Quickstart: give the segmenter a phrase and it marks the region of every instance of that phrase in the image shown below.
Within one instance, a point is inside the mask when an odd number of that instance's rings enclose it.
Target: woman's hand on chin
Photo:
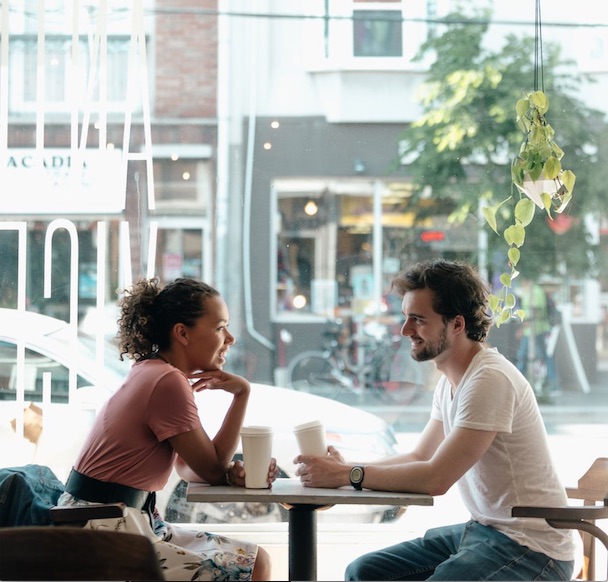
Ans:
[[[241,376],[227,372],[218,368],[217,370],[195,372],[188,376],[194,391],[199,392],[205,390],[222,390],[234,395],[249,394],[250,390],[250,385],[248,381]]]

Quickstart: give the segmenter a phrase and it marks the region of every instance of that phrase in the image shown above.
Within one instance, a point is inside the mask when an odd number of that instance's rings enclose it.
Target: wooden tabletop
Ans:
[[[248,489],[243,487],[225,486],[210,486],[206,484],[192,482],[188,484],[187,495],[187,500],[194,502],[272,502],[294,505],[316,505],[320,506],[340,504],[365,505],[414,505],[429,506],[433,505],[433,497],[427,494],[374,491],[365,489],[358,491],[349,486],[337,489],[316,488],[304,487],[298,478],[279,478],[273,484],[272,489]]]

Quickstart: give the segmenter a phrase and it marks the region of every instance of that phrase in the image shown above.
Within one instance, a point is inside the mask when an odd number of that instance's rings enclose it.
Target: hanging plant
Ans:
[[[517,123],[526,136],[518,154],[512,162],[511,171],[512,184],[510,196],[497,205],[483,207],[482,211],[487,223],[499,235],[498,216],[509,204],[513,207],[511,223],[503,230],[502,234],[507,244],[507,258],[508,270],[499,276],[502,287],[498,293],[490,295],[490,305],[497,327],[515,316],[523,321],[525,313],[520,309],[516,309],[516,298],[511,290],[513,281],[519,274],[517,268],[525,241],[526,228],[534,219],[537,207],[553,221],[553,213],[562,213],[572,199],[572,193],[576,177],[572,171],[563,169],[561,161],[565,152],[553,141],[554,131],[547,121],[545,115],[549,108],[548,99],[543,91],[533,91],[516,103]]]

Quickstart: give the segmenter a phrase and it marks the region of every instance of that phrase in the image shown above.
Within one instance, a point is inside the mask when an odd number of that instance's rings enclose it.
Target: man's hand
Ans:
[[[350,483],[349,477],[351,466],[346,464],[341,454],[332,446],[328,446],[328,455],[324,456],[298,455],[293,462],[299,465],[296,472],[304,486],[310,487],[337,488],[346,485]]]

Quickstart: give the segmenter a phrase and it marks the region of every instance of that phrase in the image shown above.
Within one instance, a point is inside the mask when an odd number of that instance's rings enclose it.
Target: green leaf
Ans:
[[[509,308],[504,308],[501,312],[498,319],[499,323],[504,323],[509,320],[511,316],[511,312]]]
[[[520,224],[516,224],[515,226],[514,224],[514,241],[516,246],[520,247],[524,244],[525,238],[525,230],[524,226]]]
[[[514,294],[512,293],[507,293],[505,300],[505,303],[508,308],[511,309],[515,306],[516,302],[516,298]]]
[[[501,274],[499,279],[502,284],[506,287],[510,288],[511,286],[511,278],[509,274],[508,273],[505,273]]]
[[[529,136],[529,143],[536,145],[540,145],[544,144],[549,140],[548,133],[546,127],[542,126],[535,126],[532,130]]]
[[[509,246],[514,245],[518,247],[522,246],[525,240],[525,228],[520,224],[516,224],[508,227],[504,232],[504,237],[507,242]]]
[[[498,234],[496,216],[496,209],[492,207],[483,207],[482,212],[486,221],[491,228]]]
[[[535,212],[536,205],[531,199],[526,197],[521,199],[517,204],[515,208],[515,217],[524,227],[528,225],[532,222]]]
[[[543,116],[549,108],[549,103],[548,99],[545,94],[541,91],[537,91],[529,94],[529,99],[531,104],[538,109]]]
[[[488,299],[489,307],[492,312],[496,312],[499,305],[500,300],[499,297],[494,294],[489,294]]]
[[[517,316],[520,320],[520,321],[524,321],[525,315],[525,311],[520,309],[515,312]]]
[[[546,161],[544,167],[544,171],[546,179],[555,179],[559,174],[561,170],[561,162],[557,158],[553,157],[549,157]]]
[[[538,180],[542,172],[543,168],[542,163],[534,162],[536,161],[531,161],[528,165],[528,171],[530,178],[534,181]]]
[[[520,252],[518,248],[514,247],[510,247],[507,254],[511,264],[515,266],[519,261],[521,253]]]
[[[530,107],[530,102],[527,98],[523,98],[519,100],[518,100],[516,104],[516,111],[518,118],[523,118],[526,114],[528,110]]]
[[[558,160],[561,160],[564,155],[564,154],[563,150],[555,143],[553,142],[552,141],[551,146],[553,153]]]
[[[512,181],[517,185],[523,185],[524,180],[525,176],[525,169],[522,164],[519,163],[519,161],[524,161],[519,158],[513,163],[511,170]]]
[[[551,216],[552,198],[548,193],[544,192],[541,195],[541,199],[545,210],[549,216],[550,218]]]
[[[570,193],[572,193],[576,179],[575,174],[569,170],[565,170],[562,175],[561,178],[564,184]]]

